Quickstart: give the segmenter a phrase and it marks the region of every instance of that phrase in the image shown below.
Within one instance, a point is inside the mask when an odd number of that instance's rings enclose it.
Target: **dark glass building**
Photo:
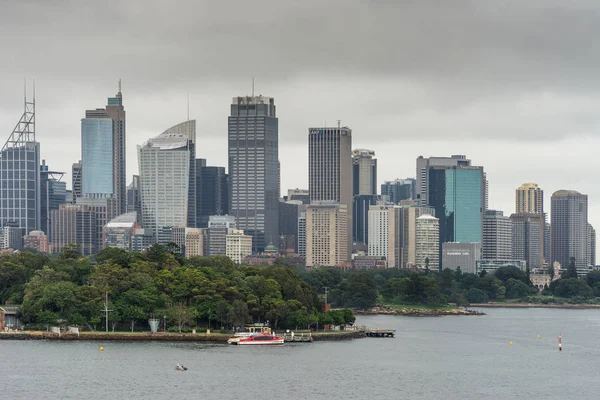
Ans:
[[[372,205],[376,205],[380,197],[377,195],[356,195],[354,197],[352,225],[353,241],[356,244],[368,244],[368,217],[369,207]]]
[[[197,192],[196,201],[196,208],[197,212],[196,223],[196,227],[207,228],[209,217],[213,215],[226,215],[229,213],[228,186],[227,175],[224,167],[206,166],[206,159],[196,159],[196,188]]]
[[[279,171],[278,144],[278,120],[276,116],[276,109],[273,98],[260,96],[234,97],[231,106],[231,113],[228,119],[228,141],[229,175],[231,187],[230,214],[234,216],[240,229],[253,237],[253,252],[262,252],[269,241],[278,239]]]
[[[381,196],[389,196],[389,201],[394,204],[399,204],[403,200],[416,200],[416,180],[413,178],[409,178],[407,179],[397,179],[393,181],[388,181],[384,182],[381,186]]]
[[[50,214],[52,210],[58,210],[60,205],[66,203],[67,197],[66,182],[61,181],[65,173],[60,172],[50,171],[44,160],[42,160],[42,164],[40,167],[40,180],[41,202],[41,229],[46,235],[50,236],[51,231],[50,224]]]

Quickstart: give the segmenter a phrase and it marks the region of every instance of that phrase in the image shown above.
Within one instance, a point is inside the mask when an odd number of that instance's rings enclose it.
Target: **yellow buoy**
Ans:
[[[100,347],[100,351],[104,351],[104,348],[102,347]]]
[[[509,344],[512,345],[513,343],[513,341],[510,341]]]
[[[537,338],[540,339],[540,335],[537,335]]]

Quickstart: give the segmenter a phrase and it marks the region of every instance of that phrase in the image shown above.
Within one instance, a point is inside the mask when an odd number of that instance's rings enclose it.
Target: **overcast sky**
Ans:
[[[559,189],[573,189],[589,195],[590,222],[600,228],[600,186],[597,181],[600,114],[600,45],[600,3],[596,1],[532,1],[318,0],[288,1],[277,0],[231,1],[106,0],[99,2],[68,0],[0,0],[0,137],[8,137],[23,110],[23,78],[36,78],[37,138],[41,142],[42,156],[52,168],[70,172],[71,164],[80,158],[80,121],[86,110],[105,106],[107,97],[116,94],[118,78],[122,78],[124,102],[127,113],[127,181],[137,170],[136,146],[187,118],[187,92],[190,97],[190,118],[197,119],[198,155],[213,165],[227,165],[227,119],[231,97],[250,94],[252,77],[256,78],[256,93],[275,98],[279,120],[282,189],[307,186],[307,127],[325,124],[335,125],[337,120],[353,129],[353,147],[373,149],[379,158],[379,181],[415,176],[415,157],[466,154],[477,165],[483,165],[490,182],[490,206],[510,214],[514,209],[514,189],[524,182],[537,182],[545,190],[545,209],[550,210],[550,194]]]

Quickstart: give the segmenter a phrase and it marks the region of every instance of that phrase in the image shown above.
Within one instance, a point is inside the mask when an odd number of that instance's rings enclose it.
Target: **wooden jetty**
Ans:
[[[394,337],[396,331],[395,329],[391,329],[369,328],[365,328],[365,333],[367,337]]]
[[[310,332],[306,333],[307,332],[302,332],[300,333],[285,333],[284,338],[284,342],[294,342],[309,343],[313,341],[313,338]]]

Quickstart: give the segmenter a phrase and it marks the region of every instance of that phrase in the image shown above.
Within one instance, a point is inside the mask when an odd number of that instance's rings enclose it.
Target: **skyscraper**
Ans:
[[[0,227],[9,226],[23,228],[26,234],[34,230],[39,230],[41,223],[40,159],[40,144],[36,141],[35,124],[35,94],[33,101],[24,100],[24,112],[2,149],[0,153]]]
[[[230,214],[235,216],[240,229],[253,237],[253,251],[262,253],[267,243],[278,238],[279,169],[278,164],[278,120],[276,116],[276,109],[273,98],[260,96],[233,98],[228,124],[229,177],[231,186]]]
[[[352,177],[352,130],[347,127],[335,127],[309,128],[309,188],[311,201],[328,201],[338,202],[346,205],[347,216],[348,220],[346,226],[348,235],[346,257],[350,256],[352,248],[352,209],[353,203],[352,186],[353,182]],[[311,239],[307,231],[307,240]],[[307,216],[307,229],[309,221]]]
[[[525,183],[516,189],[515,198],[515,213],[523,213],[542,214],[544,213],[543,200],[543,192],[536,183]]]
[[[82,188],[83,196],[95,198],[112,198],[114,193],[113,180],[113,121],[108,116],[104,109],[86,111],[86,117],[81,120],[81,138],[82,170],[83,181]]]
[[[361,149],[356,149],[352,151],[353,173],[353,195],[372,195],[377,194],[377,159],[374,157],[375,153],[373,150]]]
[[[82,158],[81,162],[82,196],[97,198],[114,198],[116,216],[125,213],[127,208],[126,189],[126,116],[123,104],[120,80],[119,82],[119,90],[115,97],[108,98],[108,103],[105,108],[98,108],[94,110],[86,110],[85,118],[81,120]]]
[[[225,215],[229,213],[228,187],[227,176],[224,167],[206,166],[206,159],[196,159],[196,188],[197,192],[196,199],[196,226],[204,228],[208,227],[208,220],[211,215]]]
[[[195,164],[194,149],[196,134],[195,121],[191,120],[173,126],[158,136],[148,141],[138,148],[142,214],[142,226],[158,240],[161,236],[160,232],[167,227],[187,227],[191,220],[195,220]]]
[[[98,230],[96,224],[96,216],[94,212],[89,210],[86,205],[76,204],[62,204],[58,210],[51,210],[51,235],[52,251],[55,253],[60,253],[64,247],[71,244],[76,245],[83,256],[88,256],[94,254],[99,250],[98,245]]]
[[[72,175],[71,173],[72,180],[72,195],[73,203],[78,198],[83,196],[82,167],[82,162],[81,160],[76,163],[72,163]]]
[[[417,268],[423,269],[427,268],[436,272],[439,268],[440,262],[439,219],[429,215],[422,215],[416,219],[416,241],[415,264]]]
[[[140,179],[139,175],[133,175],[132,183],[127,187],[127,213],[136,212],[137,214],[137,221],[141,221],[141,198]]]
[[[465,166],[471,166],[471,160],[467,159],[465,155],[453,155],[450,157],[432,157],[424,158],[423,156],[419,156],[416,161],[416,200],[421,201],[421,204],[426,205],[428,204],[429,179],[428,168],[434,166],[442,167]]]
[[[587,267],[588,241],[587,227],[588,221],[588,196],[572,190],[560,190],[553,193],[551,200],[551,241],[552,261],[558,261],[564,269],[569,265],[570,258],[574,258],[576,267],[581,268]]]
[[[592,266],[596,266],[596,232],[592,225],[588,223],[587,226],[587,237],[588,245],[587,250],[588,254],[587,255],[588,265]]]
[[[483,232],[482,255],[482,259],[501,259],[506,260],[512,258],[512,243],[511,239],[512,233],[512,224],[509,216],[504,216],[502,211],[492,210],[486,210],[483,219]]]
[[[544,223],[542,214],[526,213],[515,213],[510,216],[512,227],[512,259],[527,261],[527,266],[531,269],[542,267],[543,259]]]
[[[377,195],[354,195],[352,210],[353,214],[352,219],[352,231],[353,243],[360,245],[364,245],[368,244],[369,236],[369,210],[370,206],[377,204],[381,197]]]
[[[62,172],[51,171],[45,163],[43,159],[40,168],[41,215],[41,231],[49,235],[51,231],[50,226],[50,210],[58,210],[60,205],[65,203],[67,195],[66,186],[66,182],[61,181],[64,175]]]
[[[416,264],[416,221],[420,216],[425,215],[435,216],[435,209],[431,207],[418,206],[416,201],[403,201],[403,204],[394,207],[394,247],[394,265],[388,264],[391,267],[405,268],[414,267]],[[438,231],[439,229],[439,221],[438,223]]]
[[[381,196],[389,196],[389,201],[394,204],[399,204],[403,200],[414,200],[416,197],[416,180],[413,178],[409,178],[405,179],[397,179],[393,181],[388,181],[384,182],[381,186]]]
[[[465,243],[482,242],[483,213],[484,209],[485,187],[483,172],[483,167],[469,166],[428,166],[428,204],[435,209],[435,215],[439,218],[440,244],[446,242],[458,242]]]
[[[394,260],[390,260],[390,253],[393,254],[393,246],[395,234],[394,229],[394,206],[390,205],[372,205],[369,209],[369,217],[368,222],[369,226],[368,255],[376,257],[384,257],[389,261],[388,266],[393,267]]]

